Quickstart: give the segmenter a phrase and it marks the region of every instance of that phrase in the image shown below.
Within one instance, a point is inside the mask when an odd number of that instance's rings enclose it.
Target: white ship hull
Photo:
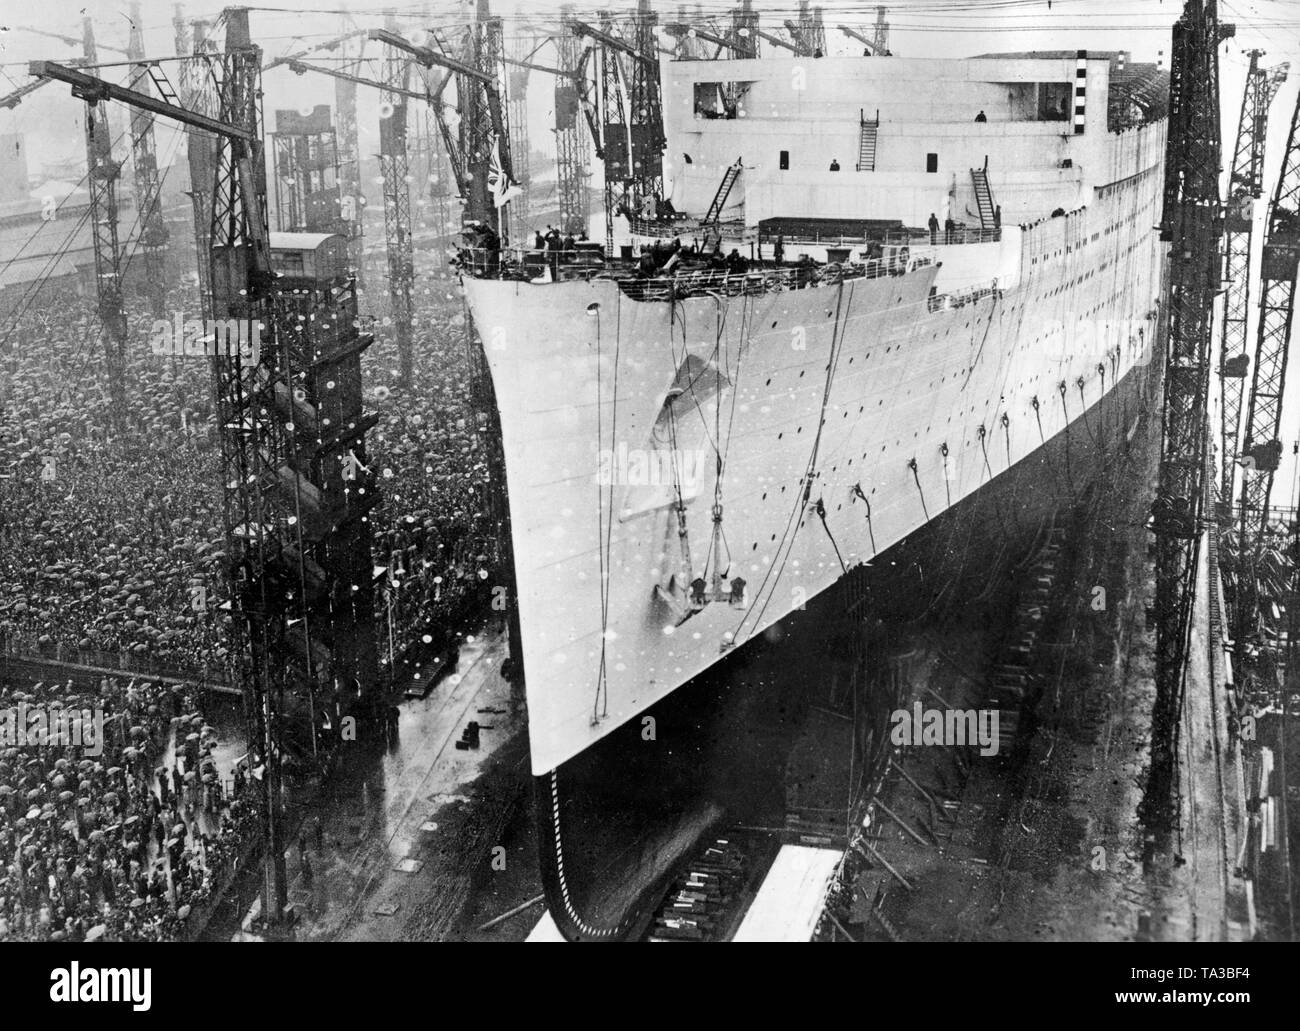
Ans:
[[[1150,361],[1161,254],[1156,232],[1160,186],[1159,146],[1151,145],[1152,165],[1102,190],[1087,208],[1024,230],[1017,270],[999,289],[961,307],[932,311],[926,297],[944,270],[929,266],[901,275],[750,296],[697,296],[675,302],[631,300],[611,280],[546,284],[465,278],[464,287],[491,368],[500,414],[509,490],[534,774],[544,774],[579,753],[835,582],[1027,458],[1077,420],[1097,426],[1097,409],[1134,368]],[[684,610],[663,601],[665,589],[703,574],[712,594],[719,565],[723,595],[737,576],[747,582],[742,606],[718,596],[678,625]],[[685,516],[689,572],[679,536],[678,490]],[[722,548],[714,549],[714,501],[720,503]]]

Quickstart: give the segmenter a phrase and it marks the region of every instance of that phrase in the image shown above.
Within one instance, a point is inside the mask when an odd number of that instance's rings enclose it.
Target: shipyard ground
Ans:
[[[289,846],[286,851],[293,926],[284,932],[299,941],[442,940],[464,937],[500,883],[536,896],[539,891],[535,847],[519,838],[519,829],[527,831],[527,738],[522,693],[500,674],[507,647],[500,631],[490,631],[462,646],[458,665],[423,698],[401,704],[397,739],[379,756],[362,757],[337,771],[317,793],[288,802]],[[254,941],[260,905],[255,882],[243,898],[232,900],[226,923],[208,936]],[[478,748],[458,748],[470,720],[481,724]]]
[[[900,765],[930,800],[900,774],[891,777],[881,795],[895,818],[882,814],[869,834],[878,857],[858,875],[848,931],[857,940],[966,940],[1175,941],[1246,940],[1253,932],[1247,887],[1235,868],[1245,821],[1238,762],[1224,719],[1222,661],[1210,647],[1210,563],[1203,560],[1182,728],[1177,829],[1166,849],[1149,840],[1136,818],[1145,782],[1154,681],[1154,630],[1144,618],[1154,592],[1142,484],[1152,473],[1148,460],[1128,498],[1095,516],[1077,544],[1074,571],[1054,600],[1062,618],[1049,624],[1037,650],[1046,685],[1023,716],[1011,751],[992,759],[950,749],[911,749]],[[914,672],[917,689],[959,706],[980,704],[988,692],[981,679],[986,641],[978,628],[965,628],[930,647]]]

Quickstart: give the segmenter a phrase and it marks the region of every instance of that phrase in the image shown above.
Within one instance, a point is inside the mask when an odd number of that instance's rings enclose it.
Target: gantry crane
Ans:
[[[1263,51],[1251,50],[1225,210],[1225,273],[1219,374],[1222,394],[1221,477],[1220,499],[1229,507],[1235,482],[1241,404],[1250,365],[1247,334],[1255,202],[1260,199],[1269,107],[1288,71],[1285,64],[1269,71],[1258,64]]]
[[[808,0],[800,0],[798,22],[787,18],[783,23],[791,38],[798,56],[809,57],[820,57],[826,54],[826,41],[821,8],[811,9]]]
[[[32,62],[31,73],[72,85],[74,95],[96,107],[111,99],[209,134],[217,140],[210,235],[213,310],[222,319],[246,320],[262,339],[248,363],[234,347],[218,350],[212,358],[220,444],[231,660],[245,694],[250,741],[261,763],[267,869],[266,911],[274,920],[286,903],[280,761],[286,750],[316,749],[321,731],[345,739],[349,720],[373,724],[380,714],[373,609],[373,573],[367,515],[379,496],[368,467],[364,436],[376,420],[361,408],[360,356],[372,339],[357,332],[355,283],[334,274],[276,276],[272,268],[260,110],[260,50],[250,42],[246,9],[227,9],[225,50],[220,59],[219,107],[215,118],[52,62]]]
[[[391,44],[383,48],[380,118],[380,164],[383,181],[383,207],[388,268],[390,311],[399,360],[399,385],[404,390],[410,389],[413,377],[413,343],[412,339],[414,260],[409,183],[409,161],[407,147],[407,85],[409,77],[409,62]],[[395,37],[396,19],[389,14],[386,23]]]
[[[887,11],[886,6],[877,6],[877,19],[874,25],[873,48],[873,54],[877,56],[892,56],[889,47],[889,24],[886,19]]]
[[[715,44],[718,49],[711,59],[750,59],[758,57],[758,15],[752,8],[752,0],[744,0],[742,6],[733,10],[730,27],[725,33],[712,25],[706,27],[697,23],[676,22],[664,25],[664,33],[681,41],[690,40]]]
[[[1161,239],[1172,242],[1169,266],[1168,336],[1164,358],[1163,441],[1156,497],[1153,502],[1151,527],[1156,540],[1156,698],[1153,706],[1149,779],[1140,812],[1147,826],[1162,834],[1171,827],[1178,740],[1202,527],[1208,430],[1207,400],[1214,297],[1219,288],[1221,227],[1218,180],[1220,164],[1218,45],[1233,34],[1233,26],[1218,23],[1216,0],[1186,0],[1183,13],[1174,27]]]
[[[581,107],[578,80],[582,57],[579,39],[571,33],[561,32],[554,39],[560,68],[568,74],[555,78],[554,97],[557,167],[557,188],[560,214],[559,221],[563,232],[586,236],[590,219],[587,181],[590,176],[587,147],[580,125]],[[562,21],[572,17],[572,7],[567,5],[561,11]]]
[[[336,102],[338,106],[339,176],[342,191],[341,212],[344,221],[349,223],[349,259],[358,271],[358,282],[362,282],[362,216],[363,198],[361,193],[356,121],[356,86],[366,86],[388,94],[396,94],[408,100],[430,101],[429,94],[366,78],[340,69],[308,63],[292,56],[283,62],[294,74],[302,75],[311,72],[334,78],[336,85]],[[359,54],[355,63],[361,63]],[[384,120],[381,116],[381,133]],[[381,114],[388,108],[381,108]]]
[[[355,271],[359,287],[365,282],[362,215],[364,204],[361,189],[356,113],[356,81],[344,74],[334,78],[335,94],[334,130],[337,153],[338,211],[337,230],[346,237],[350,264]],[[263,66],[263,73],[286,65],[299,74],[310,69],[328,73],[332,70],[302,64],[302,58],[323,51],[344,51],[344,65],[358,63],[363,59],[367,30],[354,27],[326,41],[274,59]],[[354,57],[350,53],[352,43],[359,43]],[[345,14],[344,23],[351,23],[351,18]]]
[[[275,131],[272,135],[272,165],[274,172],[277,227],[280,231],[336,234],[347,237],[348,227],[342,218],[339,184],[339,156],[337,138],[328,105],[317,105],[308,113],[290,109],[278,109],[275,113]]]
[[[186,135],[187,161],[194,232],[196,264],[201,311],[205,318],[212,317],[211,246],[212,194],[215,171],[216,137],[192,127]],[[214,117],[218,108],[216,67],[217,55],[208,34],[209,24],[203,19],[186,24],[181,5],[176,4],[173,24],[177,57],[191,57],[180,65],[177,104],[187,110]]]
[[[351,109],[355,111],[355,86],[364,86],[380,90],[380,163],[383,181],[384,216],[390,311],[399,358],[399,383],[404,389],[411,385],[414,363],[412,334],[414,265],[408,141],[409,100],[422,101],[441,113],[441,94],[451,76],[446,77],[434,91],[410,89],[410,61],[403,51],[413,46],[396,32],[396,21],[390,16],[385,30],[365,30],[366,38],[383,43],[379,81],[338,69],[307,63],[293,56],[283,60],[296,75],[311,72],[326,75],[353,88]],[[428,53],[427,48],[415,48]]]
[[[365,286],[364,251],[363,195],[361,189],[360,158],[358,136],[356,96],[356,84],[344,79],[335,79],[335,101],[339,156],[340,216],[346,228],[349,260],[356,273],[358,285]],[[356,57],[360,59],[364,51],[365,38],[362,34]]]
[[[720,55],[721,45],[715,43],[717,50],[711,54],[706,44],[716,41],[709,36],[717,36],[716,27],[710,23],[705,23],[702,10],[697,5],[693,16],[688,16],[685,4],[678,4],[676,23],[665,24],[664,29],[665,33],[675,38],[674,59],[679,61],[694,60],[712,60]]]
[[[1260,270],[1260,293],[1256,355],[1246,407],[1243,432],[1241,486],[1239,510],[1239,548],[1234,605],[1235,616],[1234,637],[1237,668],[1249,676],[1255,650],[1276,648],[1276,632],[1264,632],[1259,564],[1268,536],[1271,491],[1282,452],[1281,421],[1296,291],[1297,268],[1300,263],[1300,99],[1292,118],[1281,169],[1268,210]]]
[[[852,39],[863,44],[865,56],[892,56],[888,47],[889,29],[888,23],[885,19],[887,9],[881,5],[877,10],[877,19],[873,26],[873,35],[869,39],[864,33],[843,24],[837,26],[840,32]]]
[[[456,183],[465,204],[464,218],[482,223],[495,232],[503,244],[508,243],[508,219],[502,216],[501,198],[517,192],[508,188],[514,181],[506,100],[502,21],[489,13],[487,0],[479,0],[475,19],[466,29],[461,58],[453,58],[430,48],[413,44],[390,30],[372,30],[369,37],[396,51],[403,51],[426,69],[441,67],[449,72],[429,94]],[[460,119],[457,133],[453,134],[441,95],[454,76]]]
[[[658,23],[646,0],[639,0],[636,12],[630,16],[630,25],[617,25],[611,15],[604,16],[599,28],[574,18],[564,23],[573,34],[592,40],[595,69],[594,101],[587,104],[587,114],[597,155],[604,163],[606,238],[607,251],[613,251],[613,216],[620,212],[630,219],[659,219],[663,195],[663,150],[665,143],[659,83]]]
[[[98,311],[103,329],[106,368],[112,420],[117,424],[125,418],[125,374],[127,329],[122,280],[122,249],[119,231],[117,188],[121,165],[114,159],[111,127],[105,110],[89,100],[85,106],[85,131],[87,151],[87,183],[89,196]],[[83,18],[83,58],[88,66],[98,65],[98,56],[91,17]]]
[[[137,217],[138,246],[144,257],[145,281],[144,287],[153,315],[161,316],[165,310],[168,273],[167,248],[169,233],[162,215],[160,199],[160,183],[152,115],[141,109],[132,109],[130,124]],[[139,63],[131,80],[131,88],[148,93],[150,80],[145,60],[139,0],[134,0],[129,9],[131,25],[127,49],[128,59]]]
[[[528,59],[533,51],[533,41],[521,35],[514,39],[513,59],[504,59],[510,64],[508,98],[509,154],[513,178],[521,191],[509,207],[511,222],[511,238],[520,244],[524,241],[531,213],[531,181],[529,163],[530,148],[527,113]]]

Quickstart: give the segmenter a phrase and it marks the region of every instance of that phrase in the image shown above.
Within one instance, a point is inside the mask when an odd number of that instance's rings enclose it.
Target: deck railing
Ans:
[[[905,248],[892,251],[888,257],[860,262],[819,264],[808,261],[781,265],[754,263],[744,271],[682,266],[648,275],[642,274],[634,263],[622,260],[608,261],[597,252],[576,251],[542,252],[512,248],[497,250],[469,248],[460,251],[456,262],[463,273],[475,277],[544,283],[612,278],[631,298],[649,300],[677,298],[710,292],[730,296],[800,288],[847,279],[870,279],[903,273],[932,263],[929,257],[911,257]]]

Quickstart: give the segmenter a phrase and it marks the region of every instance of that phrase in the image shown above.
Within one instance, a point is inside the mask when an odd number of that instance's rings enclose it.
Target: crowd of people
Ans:
[[[146,344],[152,317],[140,303],[129,304],[125,411],[109,402],[100,326],[93,299],[47,286],[39,301],[18,312],[0,344],[0,651],[41,652],[102,665],[220,679],[228,664],[226,616],[219,609],[226,592],[218,445],[207,362],[155,355]],[[461,303],[449,278],[417,292],[415,381],[409,390],[397,389],[398,361],[385,290],[379,281],[362,296],[361,311],[375,314],[375,342],[362,360],[366,403],[381,419],[367,441],[370,460],[380,471],[381,504],[371,517],[375,563],[397,573],[378,603],[393,610],[378,612],[381,656],[458,621],[459,610],[490,586],[498,521],[486,517],[484,436],[469,399],[470,368]],[[196,311],[198,298],[192,285],[169,292],[168,310]]]
[[[102,730],[81,735],[81,740],[15,739],[0,751],[0,940],[87,940],[170,941],[192,936],[249,844],[258,838],[258,794],[240,770],[229,785],[215,758],[216,732],[198,713],[197,692],[186,686],[110,678],[79,690],[73,683],[21,683],[0,677],[0,708],[7,711],[10,726],[33,710],[93,712]]]
[[[116,410],[108,398],[99,328],[92,301],[66,294],[29,307],[13,327],[0,354],[0,586],[0,635],[13,646],[126,654],[171,668],[199,669],[223,660],[215,600],[222,546],[220,493],[214,448],[204,433],[211,417],[204,365],[195,361],[159,359],[144,346],[149,323],[143,313],[132,318],[128,334],[126,410]],[[211,605],[190,590],[202,588]]]
[[[413,335],[417,349],[412,387],[399,393],[396,384],[399,367],[395,334],[384,332],[383,317],[378,319],[376,338],[362,364],[366,395],[373,399],[381,420],[368,439],[371,456],[379,469],[383,501],[373,529],[376,564],[388,569],[382,600],[380,656],[399,656],[411,647],[439,643],[479,611],[497,583],[501,548],[502,521],[492,512],[487,433],[481,410],[472,401],[473,385],[466,316],[451,277],[429,275],[415,298]],[[372,298],[368,303],[383,312],[387,298]]]

